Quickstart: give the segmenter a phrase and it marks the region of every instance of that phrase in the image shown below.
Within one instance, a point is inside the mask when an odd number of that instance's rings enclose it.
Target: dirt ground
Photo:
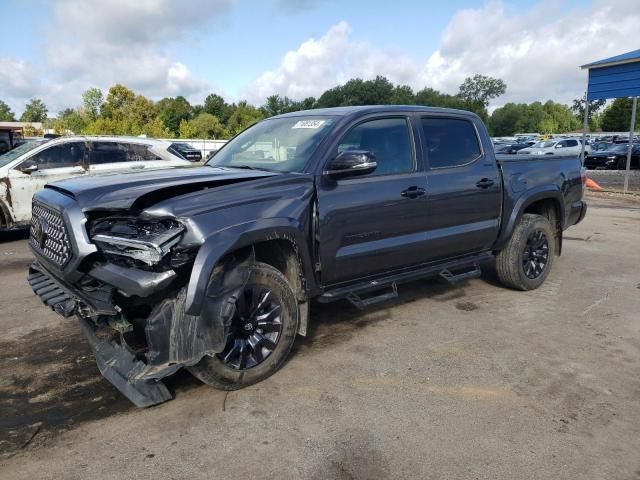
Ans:
[[[593,193],[588,199],[591,208],[584,222],[566,232],[564,250],[546,283],[535,292],[515,292],[500,287],[489,264],[481,278],[453,287],[437,279],[401,286],[399,300],[361,313],[345,302],[314,308],[310,337],[298,340],[292,358],[279,373],[258,385],[228,394],[199,384],[187,374],[178,374],[169,382],[176,399],[142,411],[132,406],[99,373],[77,324],[45,309],[29,289],[24,276],[30,259],[24,234],[3,235],[0,241],[0,477],[14,480],[39,478],[66,479],[264,478],[357,479],[369,478],[562,479],[640,479],[640,200]]]

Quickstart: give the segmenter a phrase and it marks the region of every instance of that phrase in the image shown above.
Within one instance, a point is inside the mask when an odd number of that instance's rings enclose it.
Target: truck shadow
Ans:
[[[12,455],[29,445],[42,445],[58,433],[71,429],[83,422],[102,419],[137,409],[120,392],[101,376],[80,326],[75,322],[69,322],[58,328],[39,330],[13,341],[0,341],[0,456]],[[390,310],[398,305],[426,299],[442,302],[456,301],[464,297],[466,282],[453,286],[438,278],[403,284],[397,299],[361,311],[345,300],[327,304],[312,304],[310,326],[307,337],[298,337],[291,355],[303,355],[349,341],[362,330],[392,319]],[[205,387],[184,370],[164,381],[173,393],[180,395],[194,388]],[[490,268],[486,268],[482,278],[490,284],[498,283]]]
[[[26,240],[29,235],[29,230],[26,228],[19,229],[0,232],[0,243],[7,243],[22,240]]]
[[[38,330],[16,340],[0,342],[0,457],[13,454],[30,445],[44,444],[56,434],[70,429],[83,422],[100,419],[136,409],[120,392],[101,376],[83,333],[77,323],[70,322],[61,328]],[[184,392],[201,384],[186,372],[181,372],[166,381],[170,390]]]

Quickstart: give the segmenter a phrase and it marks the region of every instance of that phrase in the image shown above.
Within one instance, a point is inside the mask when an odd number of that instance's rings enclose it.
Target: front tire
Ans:
[[[292,348],[298,328],[299,315],[296,297],[285,276],[271,265],[256,261],[250,268],[247,284],[236,300],[236,308],[225,349],[214,356],[206,356],[197,364],[187,368],[193,375],[207,385],[224,390],[235,390],[260,382],[274,373],[282,366]]]
[[[496,268],[498,276],[502,284],[511,288],[524,291],[538,288],[545,280],[551,269],[555,253],[555,233],[548,219],[544,216],[531,214],[524,214],[521,219],[504,249],[499,252],[496,258]]]

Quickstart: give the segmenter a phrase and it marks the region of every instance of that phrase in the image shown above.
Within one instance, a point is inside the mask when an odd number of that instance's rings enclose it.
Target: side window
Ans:
[[[110,163],[134,162],[141,161],[163,160],[159,156],[149,150],[148,145],[126,143],[110,142],[93,142],[91,150],[90,161],[91,165],[96,165]]]
[[[481,155],[481,150],[475,129],[470,121],[459,119],[437,118],[422,118],[421,123],[425,141],[426,155],[431,168],[440,168],[460,166],[471,162]]]
[[[134,162],[135,161],[146,161],[165,160],[150,150],[148,145],[136,144],[128,144],[127,147],[128,147],[129,155],[135,158]]]
[[[83,142],[71,142],[66,144],[55,145],[45,149],[36,154],[27,160],[25,164],[33,164],[37,165],[39,170],[44,170],[77,166],[82,164],[85,152],[85,147]]]
[[[92,165],[96,165],[119,162],[126,162],[127,158],[125,150],[120,148],[121,144],[114,142],[93,142],[91,148],[89,159],[89,163]]]
[[[566,142],[568,147],[573,147],[578,146],[578,141],[576,140],[569,140]]]
[[[377,168],[371,175],[380,175],[409,172],[413,171],[414,164],[410,137],[407,122],[404,118],[388,118],[368,121],[354,127],[342,140],[338,148],[338,152],[349,150],[364,150],[372,152],[376,156]]]

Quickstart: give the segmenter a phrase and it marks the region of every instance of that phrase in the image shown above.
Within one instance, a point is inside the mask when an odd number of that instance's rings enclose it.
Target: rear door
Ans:
[[[490,144],[482,145],[475,119],[471,117],[437,116],[426,115],[419,118],[422,150],[427,169],[427,195],[428,245],[424,252],[427,260],[437,260],[485,250],[491,247],[498,235],[502,196],[501,178],[492,152],[484,151],[491,148]]]
[[[27,158],[9,172],[10,182],[10,192],[14,217],[14,221],[19,222],[29,221],[31,216],[31,201],[33,194],[43,188],[45,184],[51,183],[56,181],[85,175],[87,172],[85,156],[86,152],[85,143],[81,141],[74,141],[49,146]],[[29,173],[25,173],[27,167],[37,168]]]
[[[334,158],[339,152],[346,150],[366,150],[374,153],[378,167],[375,171],[366,175],[335,180],[323,176],[318,185],[319,235],[319,249],[322,268],[321,277],[324,285],[339,283],[417,263],[423,258],[424,234],[427,225],[425,195],[426,179],[414,147],[415,134],[407,116],[369,118],[354,125],[340,140],[330,157]]]

